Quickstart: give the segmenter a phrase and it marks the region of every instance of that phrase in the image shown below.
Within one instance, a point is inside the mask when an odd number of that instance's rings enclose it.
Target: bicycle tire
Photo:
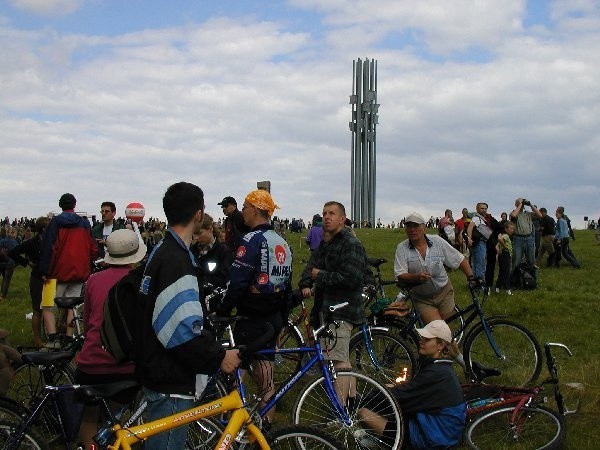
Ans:
[[[0,420],[9,420],[19,421],[23,415],[23,414],[27,413],[27,409],[15,401],[11,399],[3,397],[0,397]]]
[[[294,353],[289,353],[285,354],[275,354],[274,369],[273,377],[276,385],[287,380],[292,375],[300,370],[302,362],[302,354]],[[286,324],[279,334],[275,348],[281,349],[305,347],[305,340],[302,334],[296,325],[292,321],[288,320]]]
[[[476,450],[499,449],[497,450],[508,449],[514,450],[519,449],[555,449],[560,448],[565,436],[565,425],[563,416],[542,406],[522,407],[516,417],[515,425],[510,425],[515,407],[505,406],[485,412],[475,418],[465,431],[465,440],[469,447]]]
[[[45,385],[44,379],[42,374],[37,366],[25,364],[16,369],[5,396],[15,401],[24,407],[28,407],[31,400],[38,397],[41,393]],[[74,374],[65,366],[60,368],[51,368],[52,374],[52,385],[72,384],[74,380]]]
[[[502,354],[502,358],[498,357],[489,342],[482,324],[480,324],[469,332],[465,340],[464,355],[466,367],[470,369],[474,360],[487,367],[495,368],[501,370],[501,374],[491,380],[496,384],[511,386],[524,386],[535,381],[541,372],[543,357],[541,347],[533,334],[521,324],[505,319],[495,319],[491,318],[487,323],[494,341]]]
[[[14,439],[15,432],[19,425],[18,422],[7,420],[0,420],[0,447],[4,450],[47,450],[48,447],[45,441],[34,429],[30,429],[25,432],[22,437],[21,442],[12,442],[11,437]]]
[[[299,425],[278,428],[267,433],[273,441],[269,444],[272,450],[347,450],[346,447],[332,436],[316,428]]]
[[[349,395],[348,400],[345,406],[351,420],[349,425],[341,422],[337,415],[325,390],[325,380],[323,376],[314,379],[298,397],[292,411],[292,419],[294,424],[300,424],[318,428],[333,436],[344,444],[346,450],[363,449],[400,449],[404,434],[402,414],[396,401],[389,391],[378,382],[359,372],[349,371],[337,371],[336,384],[345,378],[352,377],[345,382],[353,386],[355,391],[355,396]],[[388,420],[388,426],[385,435],[381,435],[361,426],[361,421],[369,420],[370,413],[361,408],[366,408],[370,411],[374,411]]]
[[[371,344],[377,365],[373,361],[368,351],[364,336],[362,331],[356,334],[351,338],[349,346],[350,350],[350,361],[354,369],[366,374],[383,384],[396,383],[397,377],[406,376],[405,381],[410,380],[416,368],[416,364],[412,351],[407,347],[405,343],[385,329],[372,328],[370,331]]]

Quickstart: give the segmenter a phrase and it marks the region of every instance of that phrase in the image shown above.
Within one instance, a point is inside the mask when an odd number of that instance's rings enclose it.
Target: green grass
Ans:
[[[600,341],[600,307],[598,301],[600,274],[600,245],[595,241],[594,231],[576,231],[576,240],[570,245],[583,266],[580,271],[564,265],[559,269],[541,267],[539,274],[539,288],[534,291],[515,291],[513,296],[509,297],[504,294],[492,295],[484,306],[488,314],[505,314],[529,328],[537,337],[541,344],[548,341],[565,343],[572,351],[574,355],[571,359],[557,354],[561,381],[582,383],[585,389],[580,411],[576,414],[567,417],[567,432],[566,449],[589,449],[598,448],[600,429],[597,425],[597,419],[600,415],[600,349],[597,345]],[[25,319],[25,314],[31,311],[28,289],[29,270],[18,267],[15,272],[9,293],[9,299],[0,305],[0,327],[11,331],[9,339],[13,345],[31,343],[31,322]],[[403,230],[379,229],[356,230],[370,257],[385,257],[389,261],[381,267],[386,278],[393,279],[393,258],[397,244],[406,238]],[[288,233],[287,238],[294,251],[294,285],[296,285],[305,262],[309,256],[308,248],[304,242],[304,234]],[[463,274],[459,271],[451,271],[450,276],[454,285],[457,304],[468,305],[470,298]],[[394,296],[393,287],[388,292],[388,296]],[[542,378],[548,374],[544,365]],[[551,398],[550,406],[555,407]]]

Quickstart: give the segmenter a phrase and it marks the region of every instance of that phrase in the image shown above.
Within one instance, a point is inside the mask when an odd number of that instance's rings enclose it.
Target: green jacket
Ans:
[[[313,252],[299,283],[299,288],[315,288],[315,300],[311,316],[314,325],[318,323],[319,312],[323,312],[325,319],[343,320],[355,324],[363,323],[365,317],[362,295],[367,264],[366,252],[360,241],[344,228],[328,242],[323,241],[317,250]],[[349,301],[349,305],[334,312],[329,312],[329,306],[345,302]],[[310,273],[313,267],[320,269],[316,280],[312,280]]]
[[[104,223],[101,221],[92,227],[91,231],[92,237],[98,246],[98,257],[102,259],[105,255],[105,250],[104,245],[97,243],[96,239],[103,239],[103,235]],[[112,232],[120,229],[124,229],[125,225],[115,219],[113,222]]]

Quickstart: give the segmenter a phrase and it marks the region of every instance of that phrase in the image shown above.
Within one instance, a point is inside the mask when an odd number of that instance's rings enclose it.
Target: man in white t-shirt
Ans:
[[[448,318],[453,312],[455,304],[453,288],[446,271],[444,265],[453,268],[459,268],[466,274],[468,281],[473,281],[473,274],[467,259],[446,241],[437,235],[425,235],[425,221],[419,213],[412,213],[406,219],[405,223],[408,239],[397,245],[394,264],[394,274],[399,283],[415,285],[410,291],[416,307],[424,322],[428,323],[434,320]]]
[[[96,224],[92,229],[92,235],[98,246],[98,256],[102,258],[105,254],[106,248],[106,238],[115,230],[124,228],[124,226],[115,220],[116,210],[116,205],[112,202],[106,201],[101,203],[101,213],[102,221]]]

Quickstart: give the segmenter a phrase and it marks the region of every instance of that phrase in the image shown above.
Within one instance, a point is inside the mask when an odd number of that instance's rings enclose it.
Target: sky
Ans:
[[[447,207],[458,217],[463,206],[473,211],[478,201],[486,201],[493,215],[512,210],[515,198],[523,196],[552,213],[561,204],[576,226],[584,227],[584,216],[598,220],[600,209],[600,0],[223,0],[219,1],[181,0],[0,0],[0,217],[35,217],[57,210],[60,194],[71,191],[78,199],[77,210],[99,215],[101,201],[114,200],[121,216],[129,202],[142,202],[148,217],[164,218],[161,199],[168,185],[180,181],[194,182],[205,191],[206,211],[220,218],[219,200],[232,194],[240,205],[259,180],[270,180],[279,217],[310,219],[330,199],[344,203],[350,216],[351,106],[353,60],[376,59],[378,103],[376,217],[388,224],[416,211],[425,216],[442,216]]]

